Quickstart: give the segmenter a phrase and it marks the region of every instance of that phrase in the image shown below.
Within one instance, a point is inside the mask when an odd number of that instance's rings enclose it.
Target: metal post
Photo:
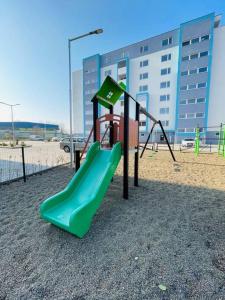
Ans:
[[[136,112],[135,119],[138,123],[138,139],[137,148],[135,153],[134,166],[134,186],[137,186],[138,188],[138,174],[139,158],[139,121],[140,109],[140,105],[137,101],[136,104]]]
[[[93,135],[93,141],[96,142],[97,137],[96,126],[97,124],[96,123],[98,116],[98,102],[96,98],[93,101],[93,132],[94,130]]]
[[[128,183],[129,165],[129,96],[125,91],[124,96],[124,139],[123,152],[124,156],[123,161],[123,197],[124,199],[128,199]]]
[[[69,100],[70,118],[70,166],[72,169],[73,165],[73,140],[72,133],[73,135],[72,120],[72,115],[73,117],[72,110],[73,107],[72,102],[72,90],[71,73],[71,49],[70,38],[68,41],[68,46],[69,64]]]
[[[166,142],[168,146],[170,152],[174,162],[176,161],[175,157],[168,141],[166,134],[162,125],[161,121],[159,119],[158,124],[159,124],[164,136],[166,140]]]
[[[75,168],[77,172],[80,167],[80,150],[75,150],[75,156],[76,154],[75,161]]]
[[[22,160],[23,174],[23,178],[24,182],[26,182],[26,178],[25,163],[25,158],[24,151],[24,147],[23,146],[21,147],[22,153]]]
[[[12,132],[13,146],[14,144],[15,137],[14,132],[14,124],[13,109],[13,105],[10,105],[11,109],[11,116],[12,128]]]
[[[114,141],[113,140],[114,134],[113,121],[110,121],[110,146],[112,149]],[[111,104],[110,109],[110,114],[113,114],[113,107]]]

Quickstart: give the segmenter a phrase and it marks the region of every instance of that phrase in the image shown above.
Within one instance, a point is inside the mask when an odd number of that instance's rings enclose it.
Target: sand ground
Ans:
[[[133,187],[132,170],[133,162],[130,158],[130,199],[125,201],[122,196],[121,164],[87,235],[81,240],[40,219],[38,211],[39,205],[44,199],[62,189],[72,177],[72,169],[61,167],[29,178],[26,184],[21,181],[11,183],[0,187],[0,299],[74,299],[78,300],[137,299],[225,299],[225,160],[215,154],[202,155],[197,158],[192,154],[176,153],[178,162],[173,164],[167,151],[155,153],[148,151],[140,162],[140,179],[138,188]],[[166,291],[159,290],[160,283],[166,287]]]

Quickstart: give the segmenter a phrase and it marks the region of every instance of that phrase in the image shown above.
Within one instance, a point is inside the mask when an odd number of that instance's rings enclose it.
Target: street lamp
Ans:
[[[71,66],[71,43],[76,40],[83,38],[87,36],[95,34],[99,34],[103,33],[103,29],[97,29],[93,31],[87,33],[73,38],[69,38],[68,40],[69,62],[69,98],[70,116],[70,165],[72,168],[73,164],[73,141],[72,137],[73,131],[72,124],[73,118],[72,107],[73,109],[72,100],[72,91]]]
[[[11,119],[12,127],[12,131],[13,145],[14,145],[15,136],[14,131],[14,122],[13,111],[13,107],[16,106],[21,105],[19,104],[9,104],[4,102],[0,102],[0,104],[2,104],[10,107],[11,109]]]

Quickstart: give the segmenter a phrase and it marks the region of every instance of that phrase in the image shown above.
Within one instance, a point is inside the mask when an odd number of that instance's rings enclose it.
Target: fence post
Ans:
[[[77,172],[80,167],[80,150],[76,150],[75,153],[75,168]]]
[[[22,160],[23,174],[23,178],[24,182],[26,182],[26,178],[25,163],[25,159],[24,150],[24,146],[21,147],[22,153]]]

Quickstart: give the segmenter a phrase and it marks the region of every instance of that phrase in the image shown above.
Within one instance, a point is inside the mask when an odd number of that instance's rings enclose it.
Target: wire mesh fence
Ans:
[[[23,155],[21,146],[17,147],[7,147],[9,146],[0,147],[0,183],[19,178],[24,176],[23,170],[27,176],[54,167],[62,165],[69,163],[70,159],[70,155],[59,148],[59,143],[54,143],[34,142],[30,145],[24,147],[24,170],[23,167]]]

